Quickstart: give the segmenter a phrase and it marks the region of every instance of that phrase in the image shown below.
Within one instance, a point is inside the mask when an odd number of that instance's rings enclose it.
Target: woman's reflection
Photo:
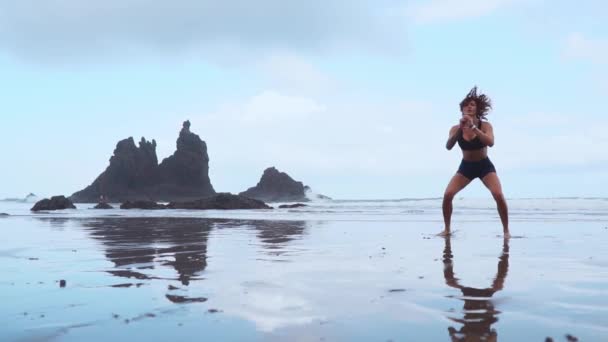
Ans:
[[[498,321],[497,316],[500,312],[495,309],[492,300],[492,296],[497,292],[503,289],[504,284],[508,271],[509,245],[509,239],[504,239],[502,253],[498,260],[497,273],[491,287],[481,289],[463,286],[460,284],[459,279],[455,276],[453,268],[453,257],[451,247],[451,239],[449,235],[445,239],[445,245],[443,257],[444,271],[444,277],[447,285],[459,289],[462,293],[464,318],[447,317],[453,321],[464,325],[459,331],[453,327],[449,327],[448,330],[452,341],[497,341],[497,335],[496,330],[491,328],[492,324]]]

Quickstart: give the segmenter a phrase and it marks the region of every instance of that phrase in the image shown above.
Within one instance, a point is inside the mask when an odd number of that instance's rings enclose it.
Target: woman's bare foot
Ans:
[[[452,233],[448,230],[443,230],[443,231],[437,234],[436,235],[436,236],[445,237],[452,235],[450,234]]]

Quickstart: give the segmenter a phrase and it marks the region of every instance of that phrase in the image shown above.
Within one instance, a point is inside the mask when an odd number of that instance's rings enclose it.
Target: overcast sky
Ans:
[[[495,106],[488,118],[495,128],[496,145],[489,150],[508,197],[608,196],[608,117],[605,104],[608,94],[608,3],[600,0],[470,0],[380,1],[184,0],[88,0],[0,0],[0,70],[2,74],[0,144],[2,155],[0,197],[21,197],[32,191],[40,195],[71,194],[91,183],[107,166],[117,141],[128,137],[157,139],[159,160],[172,154],[182,121],[190,119],[192,128],[208,145],[211,181],[217,191],[240,192],[257,183],[265,167],[274,166],[322,193],[335,198],[375,198],[440,197],[462,158],[459,150],[445,151],[448,129],[460,119],[458,103],[474,84],[491,97]],[[478,181],[461,196],[490,196]]]

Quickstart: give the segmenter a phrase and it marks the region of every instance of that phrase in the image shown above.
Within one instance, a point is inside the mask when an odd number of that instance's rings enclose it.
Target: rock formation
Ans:
[[[278,171],[274,166],[266,169],[257,185],[239,194],[240,195],[268,202],[296,202],[309,201],[305,193],[305,187],[302,182],[295,181],[288,174]]]
[[[157,192],[164,195],[160,199],[164,201],[175,201],[187,199],[196,199],[216,194],[208,177],[209,169],[209,160],[206,143],[199,138],[200,137],[190,131],[190,121],[185,121],[177,142],[177,149],[173,155],[163,160],[159,167],[159,184],[157,188]]]
[[[103,202],[101,202],[97,204],[93,209],[114,209],[110,204]]]
[[[210,197],[188,202],[174,202],[169,204],[166,208],[173,209],[189,209],[210,210],[208,209],[221,210],[248,209],[273,209],[262,201],[238,195],[227,193],[221,193]]]
[[[120,209],[142,209],[147,210],[166,209],[166,205],[159,204],[153,201],[141,200],[138,200],[134,201],[127,201],[122,204],[121,203]]]
[[[44,199],[36,203],[31,209],[31,211],[54,210],[73,209],[77,209],[72,202],[64,196],[54,196],[49,199]]]
[[[135,201],[127,201],[120,206],[121,209],[141,209],[145,210],[166,209],[182,209],[205,210],[224,210],[247,209],[273,209],[264,203],[264,202],[246,197],[227,193],[220,193],[215,195],[193,201],[177,202],[172,202],[166,205],[159,204],[153,201],[147,201],[143,200]]]
[[[293,204],[289,204],[279,205],[279,209],[291,209],[296,208],[307,207],[307,205],[305,204],[300,203],[297,203]]]
[[[208,168],[209,159],[205,142],[201,140],[199,136],[190,131],[190,121],[185,121],[177,141],[177,149],[173,155],[163,160],[159,166],[156,151],[156,143],[154,139],[150,142],[143,137],[137,147],[132,137],[119,141],[110,160],[110,164],[103,173],[99,175],[94,182],[83,190],[72,194],[71,199],[75,202],[96,203],[102,195],[109,202],[121,202],[138,200],[165,201],[190,200],[208,196],[215,194],[208,175]]]

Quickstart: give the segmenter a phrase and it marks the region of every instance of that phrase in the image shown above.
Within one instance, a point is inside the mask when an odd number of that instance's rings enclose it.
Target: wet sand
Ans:
[[[608,341],[608,230],[602,221],[515,221],[511,232],[519,237],[503,241],[496,219],[456,223],[457,234],[448,239],[432,236],[440,230],[439,222],[319,220],[252,220],[172,217],[56,217],[10,216],[0,220],[0,297],[1,341],[202,341],[541,341],[567,341],[567,335],[582,341]]]

